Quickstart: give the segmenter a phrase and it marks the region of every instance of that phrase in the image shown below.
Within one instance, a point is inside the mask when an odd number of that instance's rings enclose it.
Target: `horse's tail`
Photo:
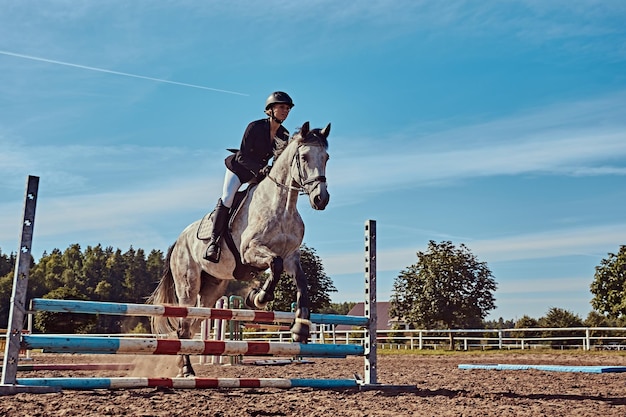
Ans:
[[[175,244],[173,244],[168,250],[165,261],[164,272],[158,285],[147,301],[148,304],[159,305],[173,305],[177,304],[177,298],[175,290],[175,286],[170,264],[171,257]],[[157,335],[168,334],[177,331],[179,320],[175,317],[152,316],[151,321],[152,333]]]

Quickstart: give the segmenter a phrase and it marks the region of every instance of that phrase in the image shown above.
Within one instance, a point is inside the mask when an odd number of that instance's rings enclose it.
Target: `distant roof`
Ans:
[[[391,329],[391,325],[390,321],[389,312],[390,302],[376,302],[377,316],[377,330],[387,330]],[[348,313],[348,315],[360,316],[364,316],[364,303],[359,301]],[[342,325],[338,325],[336,330],[350,330],[353,326]]]

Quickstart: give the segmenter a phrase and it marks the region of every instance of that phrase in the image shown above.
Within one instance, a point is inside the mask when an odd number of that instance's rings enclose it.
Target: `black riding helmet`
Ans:
[[[287,104],[291,107],[295,106],[291,98],[287,93],[280,91],[274,92],[267,98],[265,108],[266,112],[273,104]]]

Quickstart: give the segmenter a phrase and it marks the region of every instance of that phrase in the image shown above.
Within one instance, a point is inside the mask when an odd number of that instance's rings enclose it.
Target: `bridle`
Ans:
[[[298,181],[292,178],[297,185],[296,187],[278,182],[277,180],[270,175],[266,176],[278,186],[282,188],[294,191],[299,191],[308,195],[320,184],[326,182],[326,176],[322,176],[322,175],[309,178],[303,172],[300,160],[300,154],[299,150],[301,145],[298,145],[297,151],[295,152],[292,160],[290,166],[293,166],[293,161],[295,158],[298,172]],[[311,146],[323,146],[319,144],[308,144]],[[314,183],[314,186],[309,189],[306,187]]]

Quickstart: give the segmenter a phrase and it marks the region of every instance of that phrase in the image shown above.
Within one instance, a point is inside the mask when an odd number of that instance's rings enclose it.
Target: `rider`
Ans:
[[[265,112],[268,117],[250,123],[245,130],[240,147],[234,154],[227,157],[225,161],[226,168],[222,195],[218,202],[214,212],[213,227],[210,235],[209,244],[204,258],[212,262],[218,262],[220,253],[220,239],[228,221],[229,213],[236,193],[242,184],[263,179],[272,167],[267,165],[271,157],[276,159],[286,144],[289,138],[289,132],[282,124],[288,116],[290,111],[294,104],[291,98],[287,93],[280,91],[275,91],[266,99]]]

